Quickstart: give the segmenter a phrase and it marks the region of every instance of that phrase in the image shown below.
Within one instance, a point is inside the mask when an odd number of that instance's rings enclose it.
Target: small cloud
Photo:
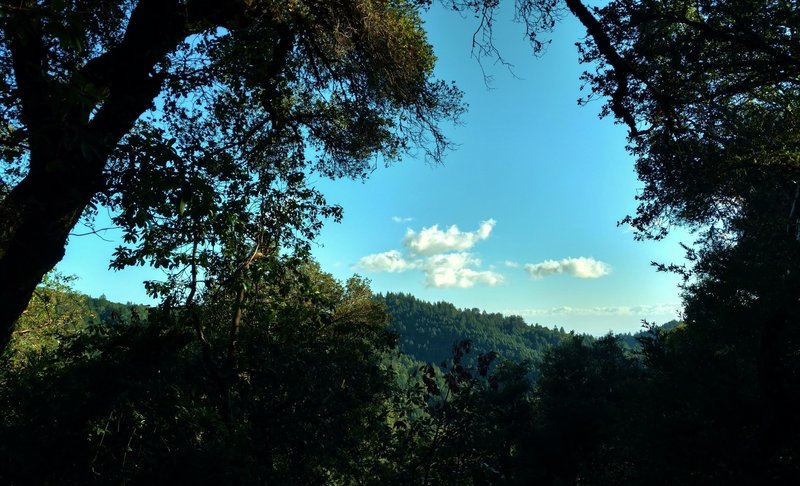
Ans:
[[[408,217],[392,216],[391,220],[396,223],[404,223],[413,221],[415,219],[412,217]]]
[[[526,264],[524,268],[533,279],[540,279],[548,276],[560,274],[567,274],[578,278],[587,279],[598,278],[607,275],[611,272],[611,267],[606,263],[591,258],[581,257],[576,258],[569,258],[558,260],[548,260],[534,264]]]
[[[468,267],[473,266],[480,266],[481,261],[467,253],[452,253],[443,255],[435,255],[424,260],[420,266],[426,276],[425,284],[430,287],[443,288],[469,288],[479,284],[494,286],[503,282],[503,275],[492,271],[479,271]]]
[[[398,250],[391,250],[386,252],[370,255],[363,257],[357,262],[355,266],[365,270],[377,272],[400,272],[415,268],[414,263],[406,260]]]
[[[409,228],[403,241],[405,245],[412,254],[430,256],[449,252],[466,250],[474,246],[477,242],[487,239],[496,223],[495,219],[490,219],[481,223],[480,227],[474,232],[461,232],[455,224],[444,231],[439,229],[438,224],[424,229],[417,233]]]
[[[503,265],[508,268],[519,268],[520,266],[520,264],[514,261],[507,260],[503,262]]]

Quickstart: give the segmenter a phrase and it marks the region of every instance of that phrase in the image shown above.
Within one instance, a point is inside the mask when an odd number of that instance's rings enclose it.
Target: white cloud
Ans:
[[[409,270],[420,270],[424,275],[425,286],[439,288],[468,288],[478,285],[494,286],[501,284],[505,278],[492,266],[487,270],[480,269],[482,261],[464,250],[470,248],[480,241],[487,239],[496,223],[492,218],[481,223],[478,229],[472,232],[462,232],[454,225],[443,231],[436,225],[429,228],[424,228],[418,233],[409,228],[403,241],[407,250],[405,255],[396,249],[363,257],[355,264],[355,268],[375,272],[401,272]],[[392,217],[397,223],[412,219],[411,218]]]
[[[591,258],[579,257],[577,258],[567,258],[559,260],[548,260],[534,264],[526,264],[524,268],[533,279],[540,279],[549,276],[559,274],[568,274],[581,279],[597,278],[610,274],[611,268],[609,264]]]
[[[386,252],[370,255],[363,257],[357,262],[355,266],[365,270],[377,272],[400,272],[415,268],[415,264],[406,260],[398,250],[391,250]]]
[[[477,242],[487,239],[496,223],[495,219],[490,219],[481,223],[479,229],[473,232],[461,232],[455,224],[443,231],[436,225],[423,229],[418,233],[409,228],[403,242],[412,254],[427,256],[441,254],[453,251],[462,251],[473,247]]]
[[[375,272],[401,272],[414,269],[421,270],[425,276],[425,285],[429,287],[442,288],[469,288],[479,284],[490,286],[501,284],[504,280],[502,275],[493,271],[481,271],[474,267],[481,266],[481,261],[468,253],[458,252],[432,256],[414,260],[406,260],[398,250],[393,250],[363,257],[356,263],[355,267],[363,270]]]
[[[503,265],[509,268],[519,268],[520,264],[514,261],[507,260],[503,262]]]
[[[481,261],[467,253],[450,253],[442,255],[435,255],[425,259],[420,265],[426,276],[425,284],[430,287],[443,288],[468,288],[479,284],[494,286],[503,282],[503,275],[492,271],[480,271],[468,267],[481,265]]]
[[[409,222],[413,221],[415,219],[412,217],[408,217],[392,216],[391,220],[396,223],[400,223]]]

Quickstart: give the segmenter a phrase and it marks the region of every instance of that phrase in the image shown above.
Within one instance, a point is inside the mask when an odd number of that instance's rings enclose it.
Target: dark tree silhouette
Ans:
[[[146,203],[135,189],[148,183],[151,197],[163,198],[165,189],[175,190],[174,213],[210,208],[201,197],[217,181],[245,179],[241,190],[253,197],[278,178],[293,180],[309,164],[325,175],[359,177],[367,174],[376,154],[391,160],[412,147],[423,147],[437,160],[447,145],[436,123],[460,112],[458,92],[451,86],[431,79],[434,59],[418,18],[419,8],[427,2],[407,1],[285,2],[230,0],[122,0],[45,2],[28,0],[0,2],[0,198],[0,348],[7,344],[15,323],[44,274],[62,259],[68,235],[83,214],[101,204],[126,211],[119,223],[143,234],[152,221]],[[304,148],[317,147],[318,161],[305,162]],[[302,192],[309,206],[319,205],[318,193]],[[281,214],[269,218],[271,226],[282,226]],[[133,186],[135,195],[124,192]]]

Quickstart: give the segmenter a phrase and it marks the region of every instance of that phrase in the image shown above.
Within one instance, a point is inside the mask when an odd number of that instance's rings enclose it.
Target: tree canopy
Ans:
[[[796,197],[798,139],[796,115],[800,64],[796,49],[798,14],[793,2],[765,2],[751,1],[647,2],[626,0],[610,2],[592,13],[568,3],[587,28],[590,37],[580,46],[583,61],[597,66],[583,77],[595,95],[608,99],[605,111],[630,127],[630,150],[637,158],[637,172],[644,185],[637,214],[627,219],[642,235],[661,236],[670,224],[705,225],[729,225],[748,205],[753,196],[764,191],[778,192],[775,211],[783,214],[788,225],[791,206]]]
[[[800,12],[794,2],[728,1],[673,2],[626,0],[612,1],[600,8],[588,9],[571,0],[566,3],[587,28],[588,38],[580,46],[583,61],[593,65],[584,77],[593,95],[607,99],[605,112],[629,127],[629,150],[636,158],[636,171],[644,185],[637,213],[622,220],[635,228],[640,238],[660,238],[675,224],[698,230],[700,238],[688,252],[691,268],[665,267],[683,272],[686,328],[661,345],[675,354],[657,359],[654,366],[665,371],[657,380],[660,387],[672,386],[665,376],[682,383],[683,399],[697,419],[688,422],[709,424],[698,436],[696,454],[673,456],[685,471],[703,469],[695,464],[700,448],[714,450],[721,463],[742,465],[730,468],[749,478],[785,478],[794,474],[795,463],[784,460],[781,452],[796,445],[797,429],[789,411],[797,405],[796,365],[798,299],[800,295],[798,225],[800,135],[795,112],[800,94],[800,58],[797,47]],[[684,386],[688,375],[696,376],[700,361],[713,364],[699,387]],[[722,469],[702,474],[723,479],[726,473]],[[739,429],[738,436],[726,438],[726,430]],[[722,395],[740,405],[729,409]],[[755,424],[747,430],[741,423]]]
[[[344,2],[158,0],[85,2],[81,0],[0,2],[0,146],[2,150],[0,229],[0,341],[5,347],[14,324],[43,275],[62,258],[66,239],[79,218],[104,204],[116,214],[115,223],[123,227],[128,246],[117,253],[116,266],[148,261],[171,269],[209,261],[212,247],[236,232],[262,244],[260,248],[299,244],[315,234],[323,217],[339,217],[341,210],[304,182],[310,170],[331,177],[364,177],[378,160],[393,161],[409,150],[421,150],[437,161],[448,145],[437,124],[456,117],[462,109],[457,89],[432,77],[434,58],[420,22],[419,11],[427,2],[399,0],[356,0]]]

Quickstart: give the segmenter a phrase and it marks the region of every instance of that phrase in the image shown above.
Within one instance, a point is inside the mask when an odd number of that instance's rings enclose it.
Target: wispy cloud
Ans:
[[[461,232],[455,224],[443,231],[439,229],[438,225],[434,225],[428,228],[424,228],[418,233],[409,228],[403,241],[406,248],[413,254],[430,256],[455,251],[462,251],[472,248],[477,242],[487,239],[496,223],[495,219],[490,219],[481,223],[480,227],[474,232]]]
[[[526,264],[524,268],[531,277],[535,279],[540,279],[549,276],[561,274],[567,274],[578,278],[587,279],[598,278],[607,275],[611,272],[611,267],[606,263],[591,258],[583,257],[576,258],[567,258],[559,260],[547,260],[539,263],[531,264]]]
[[[507,260],[503,262],[503,264],[504,266],[510,268],[519,268],[520,266],[520,264],[519,263],[514,261]]]
[[[516,309],[505,310],[504,313],[518,315],[525,317],[556,316],[634,316],[644,318],[651,316],[669,316],[673,317],[678,316],[681,311],[681,305],[678,303],[663,303],[659,304],[644,304],[629,306],[605,306],[583,307],[561,306],[546,308]]]
[[[401,223],[410,222],[414,220],[414,219],[415,218],[411,217],[392,216],[391,220],[396,223]]]

